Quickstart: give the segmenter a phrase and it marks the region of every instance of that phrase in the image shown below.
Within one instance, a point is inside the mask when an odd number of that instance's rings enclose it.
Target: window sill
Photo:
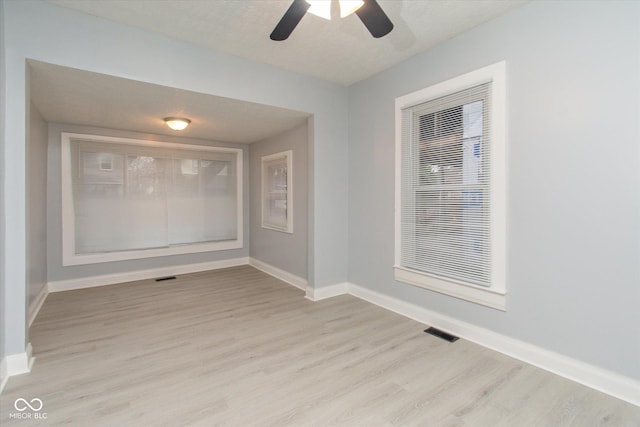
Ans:
[[[466,284],[432,276],[413,270],[398,266],[394,266],[395,278],[398,281],[416,286],[447,295],[460,299],[503,311],[506,311],[506,291]]]
[[[176,255],[236,249],[241,249],[243,245],[241,240],[237,239],[235,240],[190,244],[178,245],[160,248],[112,252],[86,254],[82,255],[70,253],[63,253],[63,266],[79,265],[118,261]]]
[[[285,227],[280,227],[263,224],[262,224],[261,228],[275,231],[276,231],[284,233],[293,234],[293,230],[289,228]]]

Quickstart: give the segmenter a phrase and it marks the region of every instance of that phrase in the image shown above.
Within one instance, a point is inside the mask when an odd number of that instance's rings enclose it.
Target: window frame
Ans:
[[[409,284],[500,310],[506,311],[506,297],[507,293],[506,278],[506,175],[506,134],[506,62],[502,61],[404,95],[395,99],[395,249],[394,274],[397,281]],[[402,110],[431,100],[483,84],[491,81],[489,96],[491,100],[490,119],[491,126],[489,130],[490,140],[490,208],[491,278],[489,287],[477,285],[434,275],[402,266],[401,196],[402,192]]]
[[[292,166],[293,162],[292,158],[293,154],[292,150],[285,151],[261,157],[261,224],[262,228],[286,233],[293,234],[293,168]],[[286,214],[287,219],[285,227],[275,224],[270,224],[265,217],[266,205],[267,201],[266,194],[269,189],[267,188],[266,169],[269,163],[283,159],[284,157],[287,167]]]
[[[243,247],[244,214],[243,209],[243,150],[239,148],[215,147],[190,144],[143,140],[137,139],[77,133],[61,132],[61,180],[62,236],[62,265],[67,266],[91,264],[185,254],[238,249]],[[71,160],[71,141],[75,139],[105,143],[112,143],[125,144],[143,147],[164,148],[178,151],[182,150],[227,153],[235,154],[236,168],[237,197],[236,204],[237,213],[236,222],[236,239],[221,241],[174,245],[161,248],[142,249],[84,254],[77,254],[75,246],[75,223]]]

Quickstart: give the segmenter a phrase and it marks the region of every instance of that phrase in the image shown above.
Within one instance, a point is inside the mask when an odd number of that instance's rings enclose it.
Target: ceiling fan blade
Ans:
[[[364,4],[358,9],[355,12],[374,38],[378,38],[382,37],[389,33],[393,28],[393,24],[389,19],[380,6],[375,0],[364,0]]]
[[[304,0],[294,0],[277,25],[269,37],[275,41],[279,41],[286,40],[290,35],[306,13],[310,6],[311,5]]]

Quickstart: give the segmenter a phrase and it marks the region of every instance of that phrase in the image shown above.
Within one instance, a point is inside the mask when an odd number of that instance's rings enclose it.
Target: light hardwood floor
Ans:
[[[640,426],[640,408],[461,339],[453,344],[423,333],[426,326],[347,295],[316,302],[306,300],[301,291],[248,266],[180,276],[177,280],[162,282],[146,281],[50,294],[29,333],[36,358],[32,373],[11,378],[0,399],[2,427],[39,425],[110,426],[320,426],[329,425],[358,426]],[[47,420],[10,419],[16,398],[41,399]]]

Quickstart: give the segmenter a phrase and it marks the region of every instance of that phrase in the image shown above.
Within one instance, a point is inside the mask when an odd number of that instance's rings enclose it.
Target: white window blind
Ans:
[[[239,150],[215,149],[200,150],[197,146],[170,144],[144,145],[108,142],[101,142],[97,139],[69,138],[71,198],[71,222],[73,226],[73,255],[107,254],[116,252],[157,250],[188,245],[235,241],[239,239],[240,198]],[[206,244],[202,249],[216,250]],[[179,253],[196,252],[191,250],[180,250]]]
[[[401,266],[439,277],[486,287],[491,286],[491,240],[490,236],[491,216],[490,208],[491,190],[490,186],[491,150],[489,113],[491,105],[489,82],[416,105],[402,110],[402,140],[401,153],[402,161],[401,184]]]

